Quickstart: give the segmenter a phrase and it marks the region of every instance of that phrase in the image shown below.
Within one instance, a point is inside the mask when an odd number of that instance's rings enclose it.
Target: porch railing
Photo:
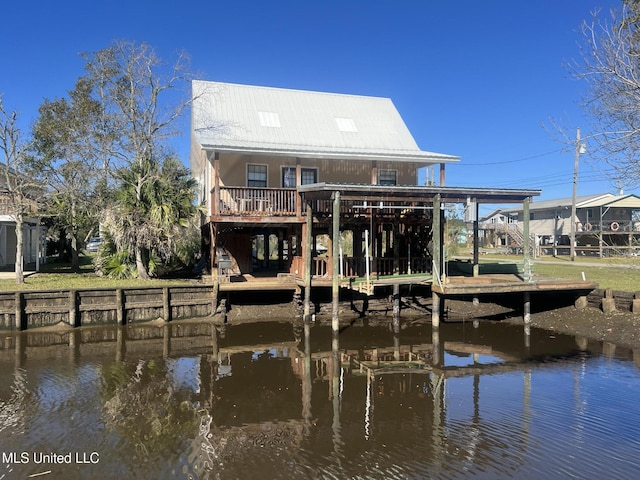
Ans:
[[[215,188],[211,193],[212,205],[218,205],[218,215],[237,216],[241,215],[262,216],[296,216],[297,211],[296,206],[298,194],[295,188],[270,188],[248,187],[220,187],[218,200],[215,196]],[[330,214],[333,208],[331,200],[314,200],[312,204],[314,212],[321,214]],[[341,214],[364,213],[358,209],[354,209],[354,201],[342,201],[340,207]],[[300,215],[305,216],[305,207],[301,205]]]
[[[430,259],[421,257],[417,258],[400,258],[398,264],[398,272],[395,271],[393,258],[374,257],[369,259],[370,265],[370,273],[371,277],[378,277],[399,274],[403,275],[412,274],[430,273],[430,269],[431,263]],[[342,261],[342,273],[344,278],[357,278],[366,276],[366,265],[364,257],[344,257]],[[311,267],[311,273],[313,278],[332,276],[332,268],[331,257],[313,257]],[[291,273],[298,278],[303,278],[305,270],[304,259],[296,255],[293,259]]]
[[[640,232],[640,222],[636,221],[610,220],[603,220],[602,223],[596,222],[587,222],[585,223],[577,222],[576,226],[576,230],[578,233],[589,232]]]
[[[251,215],[266,216],[270,215],[281,216],[296,216],[296,199],[297,193],[295,189],[273,188],[231,187],[219,187],[220,195],[218,199],[215,198],[215,191],[212,191],[212,205],[218,204],[218,213],[221,215]]]

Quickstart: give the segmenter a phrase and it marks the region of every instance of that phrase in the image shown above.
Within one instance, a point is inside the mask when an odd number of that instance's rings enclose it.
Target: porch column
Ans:
[[[338,316],[339,302],[339,281],[340,239],[340,191],[335,191],[332,196],[333,202],[332,221],[332,263],[333,267],[332,278],[332,329],[335,334],[339,331],[339,320]]]
[[[299,218],[302,216],[302,204],[301,195],[296,188],[295,199],[295,207],[296,217]],[[301,184],[301,159],[296,157],[296,187],[299,187]]]
[[[378,174],[377,161],[373,160],[371,164],[371,184],[373,185],[377,185],[378,183]]]
[[[305,245],[303,250],[304,270],[304,280],[305,292],[303,312],[303,317],[304,321],[308,321],[311,319],[310,308],[311,284],[312,247],[311,245],[312,241],[312,208],[310,203],[307,203],[306,208],[306,216],[307,214],[305,233]]]
[[[284,268],[284,232],[281,228],[277,230],[278,242],[278,268],[281,272]]]
[[[523,319],[524,326],[525,342],[529,339],[530,334],[531,322],[531,295],[528,291],[524,292]]]
[[[217,264],[216,254],[217,254],[216,246],[218,241],[217,234],[217,229],[212,222],[209,222],[209,233],[208,231],[209,239],[209,259],[208,264],[205,264],[205,269],[207,269],[211,272],[213,285],[212,300],[212,316],[216,312],[218,304],[219,288],[219,281],[218,268],[213,266]],[[207,246],[205,241],[205,248]]]
[[[220,174],[219,170],[220,166],[219,157],[219,152],[214,152],[214,193],[212,201],[212,212],[214,216],[219,215],[220,183]]]
[[[433,262],[432,271],[433,279],[432,284],[441,284],[443,279],[442,270],[442,251],[441,234],[442,230],[441,213],[441,198],[440,194],[436,194],[433,199],[433,221],[432,230]],[[440,320],[440,314],[443,309],[444,296],[434,292],[432,286],[432,327],[435,329],[439,328]]]
[[[40,227],[39,222],[35,225],[36,239],[36,246],[37,244],[36,253],[36,259],[35,257],[36,264],[35,271],[38,272],[40,271],[40,263],[42,251],[41,244],[42,246],[41,237]],[[631,235],[630,233],[629,241],[629,245],[631,245]]]
[[[433,207],[432,242],[433,250],[432,254],[433,258],[433,273],[434,281],[441,282],[443,273],[442,268],[442,233],[441,210],[441,198],[440,194],[436,194],[433,199]]]
[[[604,246],[603,236],[604,232],[603,219],[603,215],[602,206],[599,207],[600,212],[599,219],[599,226],[597,230],[598,231],[599,251],[599,258],[603,258],[604,256],[604,250],[603,246]]]
[[[395,221],[392,226],[393,244],[393,256],[394,260],[393,269],[393,274],[396,275],[400,273],[400,253],[399,230],[400,217],[399,213],[395,213]]]
[[[445,186],[445,163],[440,163],[440,186]]]
[[[479,275],[479,225],[478,221],[479,209],[479,205],[475,198],[470,206],[473,210],[473,276],[475,277]]]
[[[530,255],[530,209],[529,211],[530,203],[530,197],[524,198],[523,207],[524,224],[523,227],[523,251],[524,261],[523,272],[524,280],[528,282],[532,280],[531,262]]]
[[[362,243],[363,239],[362,230],[358,228],[354,228],[352,231],[353,239],[353,267],[355,270],[355,275],[362,276],[365,269],[360,267],[364,265],[357,262],[363,257],[363,252]]]

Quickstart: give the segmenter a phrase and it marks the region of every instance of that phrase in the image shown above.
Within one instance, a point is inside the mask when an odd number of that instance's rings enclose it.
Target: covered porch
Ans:
[[[530,198],[539,194],[539,190],[485,189],[460,187],[353,185],[319,183],[298,187],[306,208],[306,222],[303,228],[304,241],[301,258],[293,262],[299,267],[294,271],[307,295],[313,285],[317,285],[319,269],[331,283],[336,321],[339,289],[348,281],[375,285],[381,281],[393,286],[395,292],[399,290],[399,286],[414,282],[416,274],[422,282],[440,286],[448,283],[445,267],[445,204],[464,204],[473,220],[473,256],[471,268],[473,278],[479,277],[478,207],[480,203],[522,203],[524,210],[528,211]],[[320,267],[312,254],[311,241],[314,231],[320,229],[331,237],[330,254]],[[341,251],[341,233],[349,228],[354,232],[353,260],[344,260]],[[525,244],[521,282],[531,282],[530,246]],[[434,312],[433,323],[437,326],[442,305],[441,298],[447,292],[433,293]],[[331,213],[315,211],[314,206],[324,202],[331,202]],[[350,214],[344,215],[344,205],[349,205]],[[348,269],[350,261],[361,268]],[[525,221],[525,238],[528,238],[528,222]],[[363,251],[359,251],[357,245],[363,245]]]

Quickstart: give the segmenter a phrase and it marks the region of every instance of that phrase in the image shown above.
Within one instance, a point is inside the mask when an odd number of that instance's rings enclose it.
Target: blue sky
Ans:
[[[461,0],[456,2],[428,0],[316,0],[152,1],[121,0],[93,1],[60,0],[56,2],[28,1],[4,3],[0,20],[2,40],[0,90],[6,107],[20,111],[25,130],[35,119],[42,99],[64,96],[83,72],[83,62],[78,53],[106,48],[115,40],[123,39],[149,43],[165,61],[172,62],[180,49],[192,56],[192,69],[206,80],[387,97],[392,99],[421,149],[462,156],[460,164],[447,166],[447,186],[542,188],[541,200],[571,196],[574,154],[542,126],[557,121],[573,134],[584,121],[578,105],[584,86],[571,77],[564,65],[578,56],[579,25],[596,7],[606,11],[620,5],[620,0],[539,0],[526,2]],[[580,157],[578,195],[616,191],[615,183],[607,179],[605,166],[590,163],[588,153]],[[188,162],[188,119],[184,119],[184,137],[177,142],[179,154]]]

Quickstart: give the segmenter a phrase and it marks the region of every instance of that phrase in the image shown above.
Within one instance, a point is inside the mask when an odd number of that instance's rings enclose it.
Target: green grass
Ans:
[[[88,289],[142,287],[161,286],[191,283],[189,279],[173,279],[169,280],[155,279],[148,281],[135,279],[125,280],[118,280],[101,277],[95,274],[92,261],[93,255],[82,255],[80,269],[78,273],[73,272],[69,263],[59,262],[53,259],[41,265],[40,272],[26,276],[24,284],[16,284],[14,275],[9,279],[0,279],[0,291],[50,290]]]
[[[586,280],[596,282],[600,288],[610,288],[614,290],[629,291],[633,292],[640,291],[640,269],[636,268],[630,268],[599,266],[587,266],[578,264],[554,263],[534,263],[534,274],[539,274],[555,278],[561,278],[573,280],[582,280],[582,274],[584,273]]]
[[[640,267],[640,257],[618,257],[601,259],[593,257],[577,257],[573,263],[568,257],[542,257],[533,261],[533,273],[542,275],[572,280],[581,280],[583,272],[586,279],[597,283],[600,288],[635,292],[640,290],[640,268],[624,268],[628,267]],[[146,281],[134,279],[130,280],[115,280],[97,276],[93,269],[92,256],[81,256],[81,266],[79,274],[72,272],[69,264],[53,260],[41,265],[41,272],[26,277],[23,285],[17,285],[14,279],[0,279],[0,291],[33,290],[65,290],[77,288],[95,289],[104,288],[178,285],[192,283],[189,279],[154,280]],[[497,262],[508,262],[521,263],[523,257],[512,255],[483,255],[480,263]]]
[[[631,291],[631,292],[640,291],[640,257],[613,257],[605,258],[577,256],[573,262],[568,256],[553,257],[549,256],[542,256],[533,260],[533,273],[552,277],[573,280],[582,280],[582,274],[584,273],[586,280],[595,282],[602,288],[610,288],[614,290]],[[523,260],[523,256],[513,255],[482,255],[480,259],[481,263],[498,261],[503,262],[511,261],[520,264]]]

